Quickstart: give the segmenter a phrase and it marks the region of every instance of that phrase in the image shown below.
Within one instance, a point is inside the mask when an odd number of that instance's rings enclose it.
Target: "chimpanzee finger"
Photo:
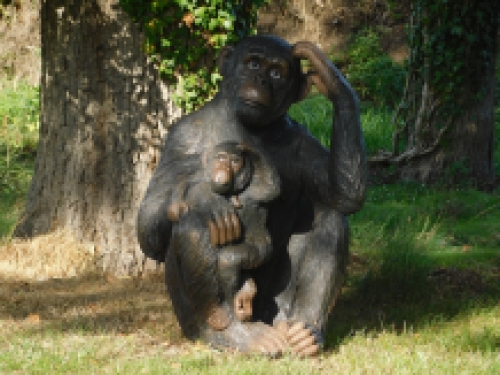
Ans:
[[[210,233],[210,239],[211,243],[213,246],[217,246],[220,244],[219,239],[218,230],[216,225],[213,220],[208,220],[208,224]]]
[[[179,215],[181,216],[185,214],[190,210],[185,202],[181,202],[180,204],[179,202]]]
[[[314,340],[314,337],[313,337],[308,329],[304,328],[303,330],[299,331],[296,332],[293,336],[289,337],[289,340],[292,345],[295,345],[301,342],[307,338],[312,337]]]
[[[273,358],[276,357],[281,354],[284,350],[285,349],[281,349],[279,345],[275,342],[271,336],[265,335],[259,339],[259,348],[262,354],[273,357]]]
[[[273,332],[267,335],[267,339],[269,343],[271,343],[274,349],[277,353],[276,354],[285,352],[287,348],[287,342],[285,338],[276,330],[273,331]]]
[[[318,344],[314,344],[309,346],[308,346],[302,350],[298,353],[300,356],[307,357],[311,357],[317,355],[321,350],[320,346]]]
[[[223,216],[219,214],[215,214],[215,221],[217,228],[218,233],[219,245],[224,245],[227,243],[226,236],[225,224]]]
[[[224,216],[224,224],[225,226],[226,240],[228,244],[234,240],[234,234],[233,225],[231,217],[232,213],[230,212],[226,212]]]
[[[296,334],[305,329],[305,326],[303,322],[297,322],[293,324],[292,325],[289,329],[288,334],[287,334],[289,338],[291,338],[295,336]]]
[[[179,203],[178,205],[177,203],[172,203],[168,208],[167,215],[170,221],[174,222],[178,221],[180,216],[181,216]]]
[[[289,324],[285,321],[281,321],[275,324],[275,328],[282,334],[285,339],[287,339],[287,335],[289,328]]]
[[[309,336],[307,337],[306,337],[302,340],[301,341],[294,344],[292,344],[292,351],[297,352],[295,353],[300,353],[305,350],[311,346],[315,344],[315,339],[313,336]]]
[[[232,213],[231,217],[234,233],[234,240],[239,240],[241,236],[241,228],[240,221],[236,213]]]

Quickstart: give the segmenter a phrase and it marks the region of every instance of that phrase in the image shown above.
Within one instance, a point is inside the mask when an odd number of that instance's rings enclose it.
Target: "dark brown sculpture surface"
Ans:
[[[214,346],[275,355],[290,350],[300,355],[313,355],[322,348],[328,314],[339,293],[344,276],[348,252],[348,226],[346,216],[359,210],[363,205],[366,185],[366,165],[357,96],[343,76],[321,51],[311,43],[301,41],[293,46],[273,36],[257,36],[247,38],[234,47],[225,47],[219,56],[218,65],[223,78],[217,95],[201,109],[182,118],[170,129],[160,161],[141,205],[138,218],[138,239],[145,254],[166,264],[166,281],[176,315],[186,336],[193,338],[201,337]],[[305,128],[288,117],[286,113],[290,105],[306,96],[312,84],[334,103],[334,116],[330,150],[325,149]],[[308,60],[312,70],[305,74],[300,67],[300,59]],[[229,144],[240,145],[240,158],[234,150],[223,150]],[[252,169],[245,170],[246,153],[251,156]],[[250,253],[258,255],[247,262]]]

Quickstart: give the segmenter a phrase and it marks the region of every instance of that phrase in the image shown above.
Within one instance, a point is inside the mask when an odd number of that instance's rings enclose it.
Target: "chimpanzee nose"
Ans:
[[[260,75],[256,75],[255,77],[255,81],[258,85],[262,86],[266,86],[268,82],[266,78],[264,76]]]

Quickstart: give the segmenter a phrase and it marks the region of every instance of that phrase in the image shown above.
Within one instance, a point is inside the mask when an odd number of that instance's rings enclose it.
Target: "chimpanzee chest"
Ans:
[[[287,244],[294,228],[300,203],[300,200],[303,189],[299,172],[288,149],[279,149],[270,154],[271,161],[277,170],[281,184],[280,188],[281,192],[279,196],[269,204],[268,211],[267,228],[272,238],[274,247],[280,247]]]

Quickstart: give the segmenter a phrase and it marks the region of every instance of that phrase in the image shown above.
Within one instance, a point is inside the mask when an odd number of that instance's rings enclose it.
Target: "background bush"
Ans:
[[[333,56],[334,62],[340,66],[342,71],[353,86],[362,100],[369,101],[378,106],[387,106],[393,108],[398,103],[402,96],[403,92],[406,72],[404,67],[394,62],[387,53],[385,53],[381,47],[379,34],[373,30],[369,29],[363,31],[358,34],[342,56]]]

